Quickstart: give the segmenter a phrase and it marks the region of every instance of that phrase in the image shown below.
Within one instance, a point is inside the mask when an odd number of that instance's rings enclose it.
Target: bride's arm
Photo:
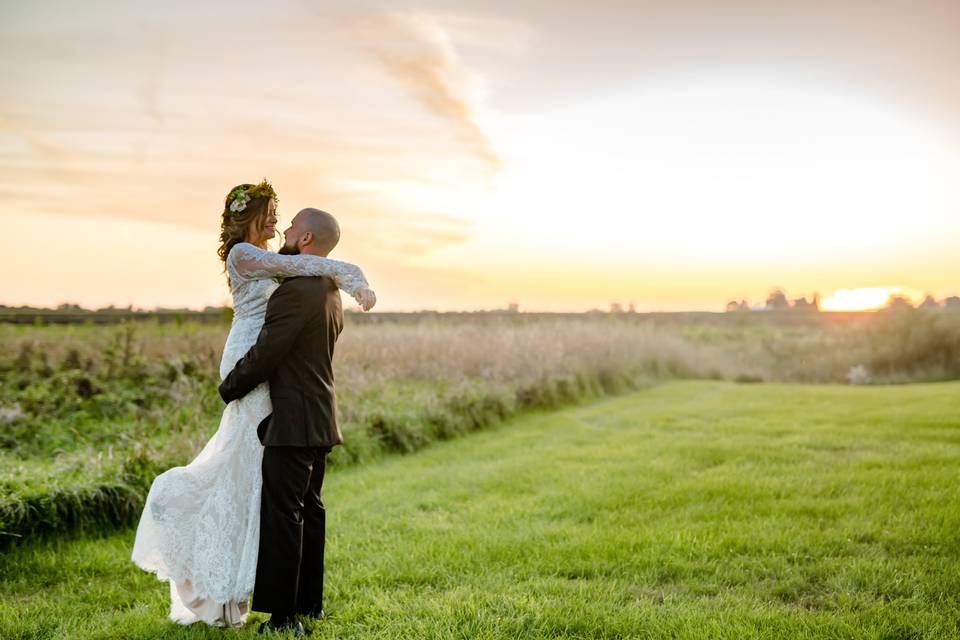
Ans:
[[[367,310],[375,304],[375,297],[359,267],[353,264],[324,257],[306,254],[292,255],[283,255],[262,249],[244,241],[234,246],[228,256],[228,260],[237,274],[250,279],[265,279],[287,276],[324,276],[332,278],[338,287],[353,297]]]

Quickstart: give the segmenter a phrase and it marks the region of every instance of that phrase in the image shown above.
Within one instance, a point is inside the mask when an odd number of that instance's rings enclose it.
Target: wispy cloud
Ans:
[[[485,90],[482,78],[467,68],[456,51],[450,31],[437,16],[421,12],[385,12],[365,15],[355,19],[353,29],[362,43],[361,47],[377,60],[395,81],[409,91],[426,110],[449,125],[459,141],[490,169],[497,170],[501,167],[501,160],[488,137],[477,121]],[[460,20],[454,24],[464,33],[464,22]]]

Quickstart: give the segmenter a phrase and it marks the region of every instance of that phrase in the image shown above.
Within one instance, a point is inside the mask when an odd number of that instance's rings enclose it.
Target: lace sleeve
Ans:
[[[245,241],[234,246],[228,256],[228,263],[238,276],[249,279],[266,279],[282,276],[326,276],[332,278],[340,289],[351,295],[361,289],[369,286],[360,268],[353,264],[318,256],[304,254],[294,255],[284,255],[261,249]]]

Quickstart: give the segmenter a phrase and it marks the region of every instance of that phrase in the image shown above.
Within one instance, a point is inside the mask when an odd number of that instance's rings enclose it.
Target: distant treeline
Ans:
[[[86,309],[74,304],[64,304],[54,308],[41,308],[25,306],[15,307],[0,305],[0,322],[16,324],[110,324],[128,321],[149,320],[164,323],[179,323],[188,320],[204,322],[229,322],[232,318],[232,309],[228,307],[207,307],[202,310],[160,308],[152,310],[135,309],[131,307],[107,307],[94,310]]]
[[[845,324],[872,315],[876,311],[822,311],[818,294],[809,301],[805,298],[790,300],[782,290],[777,289],[770,294],[764,304],[750,306],[746,300],[728,302],[724,313],[707,311],[675,311],[639,312],[615,303],[607,311],[596,309],[583,312],[520,312],[515,303],[505,309],[464,311],[360,312],[345,306],[345,311],[353,323],[365,324],[418,322],[425,319],[457,322],[467,319],[484,322],[522,324],[548,319],[591,317],[607,317],[616,322],[650,321],[657,325],[690,324],[725,322],[741,322],[731,317],[742,316],[742,312],[753,311],[754,321],[764,318],[772,324],[806,325]],[[233,315],[233,308],[208,306],[201,310],[178,308],[137,309],[130,306],[87,309],[75,304],[62,304],[55,308],[0,305],[0,323],[31,325],[91,324],[95,325],[145,321],[179,324],[188,321],[207,323],[230,323]],[[960,297],[950,296],[939,302],[929,295],[916,306],[906,297],[892,296],[884,309],[938,309],[960,312]]]
[[[815,293],[809,302],[805,297],[790,300],[783,289],[773,289],[763,304],[751,306],[747,300],[731,300],[725,307],[726,312],[761,311],[821,312],[820,295]],[[939,301],[929,294],[916,306],[909,298],[899,295],[891,295],[885,304],[885,308],[896,309],[910,308],[925,309],[946,309],[960,311],[960,296],[951,296]]]
[[[733,317],[740,315],[705,311],[659,312],[637,312],[614,305],[609,312],[596,309],[584,312],[520,312],[515,307],[506,309],[467,311],[445,311],[425,310],[410,312],[376,312],[364,313],[345,307],[345,312],[353,324],[416,323],[426,320],[457,323],[466,320],[484,323],[506,323],[513,325],[536,323],[545,319],[607,318],[612,322],[652,322],[657,325],[694,324],[724,322],[740,322]],[[25,306],[15,307],[0,305],[0,323],[43,326],[48,325],[82,324],[101,325],[140,321],[164,324],[180,324],[188,321],[206,323],[229,323],[232,319],[233,308],[209,306],[201,310],[160,308],[149,310],[126,307],[109,307],[93,310],[66,303],[55,308],[42,308]],[[794,313],[794,308],[772,308],[769,313],[757,314],[775,324],[805,325],[839,321],[843,323],[864,315],[861,311],[816,314],[812,317]]]

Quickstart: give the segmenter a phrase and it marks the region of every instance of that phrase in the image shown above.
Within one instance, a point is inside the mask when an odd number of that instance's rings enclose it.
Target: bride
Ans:
[[[257,436],[257,424],[272,411],[268,389],[265,382],[242,399],[230,403],[224,410],[219,427],[195,459],[185,466],[169,469],[153,480],[139,524],[132,553],[133,562],[170,584],[171,605],[170,618],[181,625],[201,621],[213,626],[234,627],[242,625],[248,614],[248,599],[254,587],[258,550],[262,447]],[[266,179],[257,185],[243,184],[229,191],[222,216],[219,255],[224,262],[233,300],[234,317],[219,367],[222,379],[256,341],[264,320],[267,301],[278,284],[275,278],[286,276],[329,276],[338,287],[354,297],[366,312],[375,304],[375,297],[357,265],[311,255],[282,255],[266,250],[266,242],[275,236],[277,196]]]

